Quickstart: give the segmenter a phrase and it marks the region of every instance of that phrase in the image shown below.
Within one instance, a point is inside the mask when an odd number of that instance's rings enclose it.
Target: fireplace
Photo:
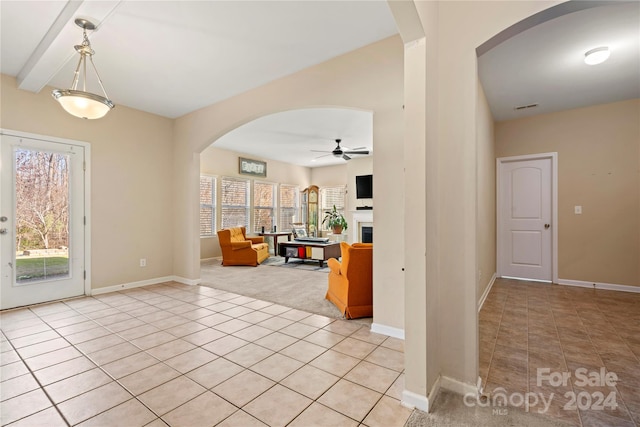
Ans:
[[[353,231],[351,234],[351,243],[373,243],[373,211],[370,210],[365,211],[359,210],[354,212],[352,217],[353,225]]]
[[[361,243],[373,243],[373,226],[367,226],[363,225],[362,224],[360,233],[361,237],[360,239]]]

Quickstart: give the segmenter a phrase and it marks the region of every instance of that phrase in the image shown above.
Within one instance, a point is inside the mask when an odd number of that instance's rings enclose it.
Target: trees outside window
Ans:
[[[30,249],[47,249],[61,247],[68,247],[69,241],[69,157],[65,154],[18,149],[15,154],[15,162],[16,172],[15,176],[16,206],[16,251],[22,251]]]

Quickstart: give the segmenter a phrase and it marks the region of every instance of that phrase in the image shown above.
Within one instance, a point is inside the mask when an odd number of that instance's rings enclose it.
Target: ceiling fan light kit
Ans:
[[[70,89],[56,89],[52,91],[52,95],[68,113],[79,118],[90,119],[98,119],[103,117],[116,105],[108,98],[101,79],[93,62],[92,57],[95,52],[91,47],[86,31],[96,29],[95,25],[91,22],[85,19],[77,18],[74,23],[83,29],[83,40],[81,44],[74,46],[76,51],[80,54],[80,59],[74,73],[74,77]],[[104,96],[92,93],[86,91],[87,75],[87,55],[92,66]],[[77,89],[82,74],[82,90]]]
[[[606,46],[602,46],[590,50],[586,52],[584,60],[586,64],[591,65],[596,65],[604,62],[608,59],[610,55],[610,49]]]

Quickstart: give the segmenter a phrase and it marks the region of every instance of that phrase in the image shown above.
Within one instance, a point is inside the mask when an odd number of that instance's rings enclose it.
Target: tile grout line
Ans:
[[[51,326],[49,323],[36,313],[29,308],[30,311],[41,321],[51,328],[72,347],[82,354],[85,357],[91,361],[95,366],[97,368],[105,374],[120,386],[128,393],[131,395],[132,399],[128,399],[124,402],[119,403],[113,407],[108,408],[80,422],[84,422],[90,419],[98,416],[103,413],[108,411],[113,408],[133,399],[135,399],[148,409],[159,419],[162,417],[150,408],[135,395],[128,390],[121,382],[108,372],[104,370],[102,366],[92,359],[89,354],[88,354],[76,347],[76,345],[68,341],[65,336],[60,335],[56,328]],[[87,318],[87,321],[91,321],[96,324],[100,327],[107,329],[111,332],[123,339],[127,342],[137,347],[141,350],[139,353],[143,352],[147,354],[147,352],[134,344],[131,343],[129,339],[124,338],[117,333],[108,328],[108,326],[100,324],[96,319],[87,316],[87,314],[80,312],[74,308],[65,303],[65,300],[59,301],[66,305],[72,310],[81,315]],[[46,390],[42,385],[29,366],[25,363],[21,355],[18,352],[18,356],[19,356],[42,390],[60,415],[69,427],[71,425],[61,412],[58,406],[49,395]],[[91,389],[87,390],[80,394],[72,397],[66,400],[67,401],[87,393],[94,390],[102,386],[98,386]],[[75,374],[70,377],[64,378],[58,381],[61,381],[72,377],[79,374]],[[111,307],[117,309],[109,304],[100,301],[103,304],[109,305]],[[98,299],[90,296],[89,298],[99,301]],[[97,337],[95,339],[99,339],[102,337]],[[92,340],[83,341],[83,342],[92,341]],[[159,362],[163,362],[157,359],[155,359]],[[86,312],[91,314],[91,311]],[[122,358],[115,360],[120,360],[124,358]],[[85,332],[81,331],[77,333]],[[151,305],[153,304],[145,303]],[[118,309],[118,311],[123,312]],[[13,344],[11,343],[11,344],[13,348]],[[138,317],[133,316],[134,318]],[[152,355],[148,355],[152,357]],[[198,397],[199,395],[194,397]],[[30,414],[29,416],[34,414]]]
[[[616,402],[618,402],[618,399],[621,399],[623,405],[632,422],[635,426],[639,426],[638,425],[627,405],[622,397],[621,397],[617,387],[615,387],[616,393]],[[628,344],[626,339],[621,336],[616,328],[614,328],[616,335],[624,342],[625,346],[631,350]],[[600,358],[603,367],[608,371],[609,371],[604,362],[597,349],[596,352]],[[599,304],[596,303],[596,306],[599,312],[606,318],[606,313],[602,311]],[[593,347],[593,340],[592,342],[591,337],[588,333],[589,339]],[[633,351],[630,352],[636,356],[636,360],[639,360]]]
[[[129,401],[134,399],[141,403],[145,407],[159,419],[162,418],[150,408],[135,395],[132,393],[114,377],[108,372],[104,370],[102,366],[94,361],[88,354],[76,347],[76,345],[69,342],[70,345],[78,351],[85,357],[91,361],[98,369],[110,378],[127,392],[132,398],[120,403],[119,403],[112,407],[104,409],[104,410],[97,413],[86,419],[82,420],[77,424],[83,423],[104,413],[116,407]],[[70,308],[86,317],[90,320],[102,327],[111,331],[112,332],[109,328],[103,325],[96,321],[96,319],[88,317],[86,314],[79,312],[71,307]],[[85,391],[77,396],[74,396],[66,400],[67,401],[97,389],[105,385],[101,385]],[[55,404],[51,398],[50,399],[58,412],[64,419],[68,426],[72,426],[67,420],[62,414],[57,404]],[[41,387],[46,394],[46,390],[41,386]],[[97,337],[99,338],[94,339],[101,339],[101,337]],[[130,342],[127,339],[126,342]],[[90,297],[94,299],[96,298]],[[87,340],[86,342],[91,340]]]
[[[488,370],[487,375],[487,383],[490,375],[491,366],[493,365],[493,361],[498,340],[498,336],[503,323],[504,314],[505,312],[510,291],[508,288],[507,290],[506,296],[502,304],[502,307],[500,313],[500,319],[497,332],[496,333],[496,338],[493,344],[493,351],[492,351]]]
[[[385,348],[391,350],[393,350],[381,345],[389,338],[386,338],[378,344],[375,344],[375,346],[364,358],[360,358],[341,352],[337,350],[332,350],[341,354],[358,359],[359,361],[355,366],[347,371],[343,376],[339,377],[339,379],[334,385],[340,380],[344,380],[362,387],[367,388],[367,389],[380,394],[380,396],[376,401],[369,411],[365,415],[361,421],[356,420],[352,418],[345,414],[341,414],[348,417],[352,419],[357,422],[362,423],[368,415],[382,399],[397,380],[402,374],[404,370],[402,372],[398,372],[397,376],[394,380],[386,389],[384,393],[381,393],[366,386],[360,384],[354,383],[345,378],[352,370],[362,362],[372,353],[379,348]],[[247,405],[257,399],[263,394],[269,390],[273,389],[277,384],[285,388],[304,397],[309,398],[283,384],[282,385],[282,380],[275,381],[251,369],[251,367],[261,362],[259,361],[248,367],[241,366],[243,367],[243,371],[241,371],[231,377],[226,379],[225,382],[245,371],[248,370],[269,380],[274,382],[274,384],[266,390],[245,404],[243,407]],[[307,342],[304,338],[305,338],[314,333],[321,330],[326,330],[325,328],[335,321],[341,319],[336,319],[331,322],[321,327],[316,327],[317,331],[315,331],[300,338],[293,336],[297,341],[279,350],[274,352],[274,354],[282,354],[281,351],[292,346],[298,342],[302,341]],[[324,348],[324,351],[310,361],[305,363],[298,360],[299,359],[292,358],[293,360],[297,360],[304,364],[286,376],[283,380],[287,378],[297,372],[305,366],[313,366],[309,364],[312,362],[312,361],[326,353],[338,344],[337,342],[334,346],[328,348]],[[310,406],[314,403],[317,403],[328,408],[327,406],[323,404],[318,401],[331,387],[328,388],[328,389],[315,399],[310,399],[313,401],[308,405],[299,413],[294,417],[292,421],[296,418]],[[351,336],[362,329],[362,326],[347,335],[343,335],[344,338],[340,342],[347,338],[352,338],[365,343],[374,344],[368,341],[362,340]],[[307,325],[301,321],[313,315],[313,313],[304,312],[309,314],[308,315],[292,322],[296,323],[300,323],[304,325]],[[238,407],[234,404],[225,399],[221,395],[220,397],[234,406],[240,410],[243,408]],[[232,363],[236,363],[224,357],[224,355],[219,355],[217,356]],[[285,328],[281,328],[278,330],[271,330],[272,332],[268,335],[271,335],[277,332],[281,333],[280,330]],[[392,369],[373,363],[374,362],[369,362],[381,367],[392,370]],[[290,309],[280,314],[283,314],[287,312],[296,309]],[[250,343],[252,343],[261,346],[252,341],[242,347],[244,347]],[[247,326],[246,329],[257,324],[252,324],[251,326]],[[233,334],[226,334],[229,336],[233,336]],[[277,317],[281,315],[276,315],[272,317]],[[283,355],[282,355],[286,357],[290,357],[291,356]],[[321,370],[327,372],[319,368],[315,368]],[[211,391],[211,389],[207,389],[207,391]],[[334,375],[334,374],[328,372],[329,374]],[[259,311],[258,309],[253,311]],[[269,350],[273,351],[273,350],[266,348]],[[187,374],[181,374],[185,376]],[[238,306],[243,306],[242,304]],[[306,326],[311,326],[310,324]],[[186,401],[183,405],[187,403]],[[229,417],[233,415],[232,413]],[[267,358],[261,360],[265,360]]]
[[[62,413],[49,394],[42,384],[40,380],[34,373],[31,367],[26,363],[25,358],[19,353],[11,340],[7,337],[8,342],[11,347],[17,354],[21,362],[26,368],[31,376],[36,382],[39,388],[45,395],[53,407],[57,412],[62,419],[67,425],[67,426],[71,426],[70,422],[67,419]],[[24,416],[24,417],[11,421],[12,424],[20,420],[36,414],[49,408],[46,408],[31,414],[29,414]],[[38,319],[44,323],[49,327],[52,327],[47,323],[36,313],[30,308],[28,308],[29,312],[33,313]],[[59,334],[57,330],[54,328],[52,329],[63,339],[72,346],[66,339],[66,338]],[[14,397],[21,396],[19,395]],[[45,352],[44,354],[49,352]]]
[[[558,342],[560,343],[560,348],[562,353],[562,357],[567,370],[569,369],[569,365],[566,357],[565,352],[564,346],[560,337],[559,329],[558,328],[558,324],[556,320],[556,316],[552,307],[551,312],[552,318],[555,331],[558,338]],[[576,409],[578,417],[579,427],[583,427],[582,416],[581,418],[580,411]],[[573,386],[573,382],[569,380],[569,384],[575,397],[575,390]],[[563,288],[562,293],[563,294],[565,293]]]
[[[343,379],[346,381],[351,382],[344,377],[349,374],[352,370],[368,357],[369,355],[375,351],[380,348],[385,348],[385,349],[393,351],[393,349],[386,347],[382,346],[382,344],[389,338],[386,338],[380,342],[381,343],[376,344],[372,342],[364,340],[361,340],[357,337],[355,337],[351,336],[357,332],[357,331],[363,329],[361,328],[365,326],[360,326],[359,328],[353,331],[347,335],[343,335],[343,339],[340,342],[349,337],[355,339],[364,343],[372,344],[375,346],[367,354],[364,358],[356,357],[354,358],[358,359],[358,363],[344,374],[338,379]],[[137,347],[141,350],[139,353],[143,352],[149,355],[148,351],[141,348],[134,344],[132,344],[130,340],[123,337],[117,332],[110,329],[108,325],[103,324],[99,322],[100,317],[90,317],[92,312],[103,310],[101,309],[83,312],[80,312],[75,308],[67,305],[69,308],[79,315],[80,315],[84,316],[87,320],[91,320],[94,323],[99,327],[102,327],[108,330],[115,335],[119,337],[125,341]],[[397,380],[403,373],[403,371],[399,372],[395,371],[397,374],[395,378],[382,394],[381,393],[366,386],[355,383],[352,383],[359,385],[372,391],[380,394],[380,396],[376,401],[370,410],[365,415],[363,419],[364,420],[368,415],[382,399]],[[106,371],[91,358],[90,354],[84,352],[84,351],[80,350],[80,353],[82,354],[90,360],[103,372],[110,378],[111,378],[126,390],[128,391],[128,390],[121,382]],[[115,314],[113,315],[122,313],[127,314],[129,314],[108,303],[103,302],[98,299],[94,298],[97,301],[101,303],[109,306],[114,309],[118,310],[119,313],[113,313]],[[328,332],[330,332],[332,332],[326,329],[325,328],[329,325],[335,321],[334,319],[332,322],[321,327],[311,325],[307,325],[307,326],[311,326],[315,328],[317,330],[312,333],[318,332],[316,331],[324,330]],[[294,320],[292,324],[297,323],[299,323],[303,325],[307,324],[300,322],[306,318],[310,317],[314,313],[309,313],[308,315],[303,318],[297,319],[299,320]],[[314,359],[321,356],[321,355],[326,353],[327,351],[339,343],[335,343],[334,346],[327,348],[325,347],[323,352],[314,358]],[[295,337],[297,341],[296,342],[304,341],[305,342],[309,342],[303,339],[307,337],[311,334],[307,334],[307,335],[301,338]],[[34,313],[37,317],[49,327],[51,327],[52,326],[48,324],[48,322],[41,318],[38,314]],[[274,385],[275,387],[275,384],[280,384],[281,386],[293,391],[294,392],[299,394],[298,392],[287,387],[280,383],[280,381],[277,381]],[[318,400],[326,391],[323,394],[318,397],[318,399],[313,399],[311,404],[310,405],[315,402],[316,402],[321,405],[326,407],[326,405],[321,404]],[[79,350],[76,346],[77,345],[70,343],[63,335],[62,337],[64,339],[68,342],[71,346],[77,350]],[[286,348],[287,348],[294,344],[294,343],[291,344],[281,349],[277,352],[274,352],[274,354],[281,354],[280,352]],[[90,419],[99,415],[107,411],[112,408],[109,408],[97,414],[96,414],[89,418]],[[160,419],[162,419],[162,417],[149,408],[150,411]],[[308,361],[310,362],[303,363],[303,364],[298,370],[307,365],[312,361]],[[188,322],[190,321],[197,322],[197,319],[191,319],[185,318]],[[202,393],[197,396],[193,397],[195,398],[211,390],[206,388],[206,391]],[[271,333],[268,335],[272,335],[279,330],[271,330]],[[242,329],[257,325],[254,323],[250,324],[250,325]],[[248,368],[243,367],[243,370],[251,370],[249,366]],[[163,360],[158,360],[159,363],[162,363],[166,365]],[[216,356],[227,360],[229,360],[223,357],[225,356],[220,356],[216,355]],[[184,373],[180,372],[181,376],[186,376],[186,373]],[[136,398],[138,397],[134,395],[132,397],[139,401],[141,401],[140,400]],[[56,408],[57,410],[57,407],[54,402],[50,399],[52,403]],[[153,306],[154,305],[147,302],[144,303],[151,306]],[[225,333],[226,335],[224,336],[234,336],[231,334]],[[183,337],[175,337],[175,340],[181,339]],[[56,329],[58,328],[52,328],[57,331],[55,332],[59,335],[60,335]],[[241,304],[237,304],[235,305],[239,307],[243,305]],[[203,346],[201,345],[197,345],[196,348],[201,347]],[[209,329],[213,329],[215,330],[216,329],[212,327],[208,327]],[[351,357],[355,357],[348,354],[345,355]],[[83,394],[91,390],[88,390],[80,394]],[[107,317],[112,315],[110,314],[111,315],[101,316],[103,317]],[[252,311],[258,311],[260,310],[252,309]],[[342,354],[346,354],[341,352],[338,351],[338,353]],[[384,366],[382,366],[383,368],[388,369],[390,369]],[[143,404],[145,402],[141,402],[146,408],[147,406]],[[84,341],[82,342],[93,341],[91,340],[86,340],[88,341]],[[237,408],[237,407],[238,406],[232,404],[233,406]],[[83,331],[79,331],[78,333],[85,332]],[[93,338],[96,339],[100,339],[100,337],[96,337],[98,338]],[[150,323],[144,322],[147,324],[151,325]],[[39,384],[41,388],[43,388],[40,383]],[[302,411],[304,412],[308,406]],[[137,318],[139,318],[135,316],[131,317]],[[293,372],[286,376],[293,374]],[[298,414],[297,413],[296,417],[300,415]],[[286,311],[290,311],[292,309],[290,309]],[[234,317],[235,320],[238,317]],[[154,348],[158,346],[155,346],[151,348]],[[163,331],[165,330],[161,329],[159,329]],[[290,356],[282,355],[288,357]],[[215,313],[219,313],[220,312],[215,312]],[[159,345],[163,345],[164,343],[163,344],[159,344]],[[261,374],[255,373],[259,375]],[[87,420],[83,420],[83,422],[85,421]],[[191,398],[189,401],[192,400]],[[186,404],[187,402],[183,403]],[[179,407],[182,406],[181,404]],[[346,414],[342,414],[345,415],[346,417]],[[108,309],[103,309],[106,310]],[[285,312],[281,313],[282,314]],[[68,316],[71,317],[73,316]],[[271,316],[274,317],[276,316]],[[77,322],[80,323],[82,322]],[[149,335],[152,333],[148,334]],[[341,335],[343,334],[338,334]],[[209,343],[204,343],[207,344]],[[258,345],[260,344],[255,344]],[[316,345],[318,344],[313,344]],[[116,359],[119,360],[121,359]],[[298,359],[293,359],[296,360]],[[372,363],[374,362],[369,362]],[[377,365],[380,366],[382,365]],[[138,372],[140,371],[135,371]],[[253,372],[255,371],[250,371]],[[93,390],[96,388],[92,389]],[[358,420],[353,420],[356,421]],[[358,421],[361,422],[363,421]]]

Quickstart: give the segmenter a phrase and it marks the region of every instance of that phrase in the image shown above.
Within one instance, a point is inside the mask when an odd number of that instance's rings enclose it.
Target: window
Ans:
[[[294,228],[293,223],[298,222],[299,206],[299,187],[285,184],[281,184],[280,187],[279,210],[279,229],[282,231],[290,231]]]
[[[346,187],[344,186],[336,186],[334,187],[324,187],[320,189],[320,216],[319,221],[322,222],[325,212],[333,209],[334,204],[338,212],[344,215]],[[329,229],[325,224],[321,224],[321,230],[329,231]]]
[[[249,207],[250,199],[249,180],[225,177],[221,178],[221,228],[239,227],[243,226],[248,228],[249,224]]]
[[[263,226],[266,231],[271,231],[275,222],[276,185],[272,183],[254,181],[254,200],[253,204],[254,220],[254,227],[253,231],[257,233],[262,231]]]
[[[200,176],[200,237],[212,236],[216,230],[216,177],[210,176]]]

